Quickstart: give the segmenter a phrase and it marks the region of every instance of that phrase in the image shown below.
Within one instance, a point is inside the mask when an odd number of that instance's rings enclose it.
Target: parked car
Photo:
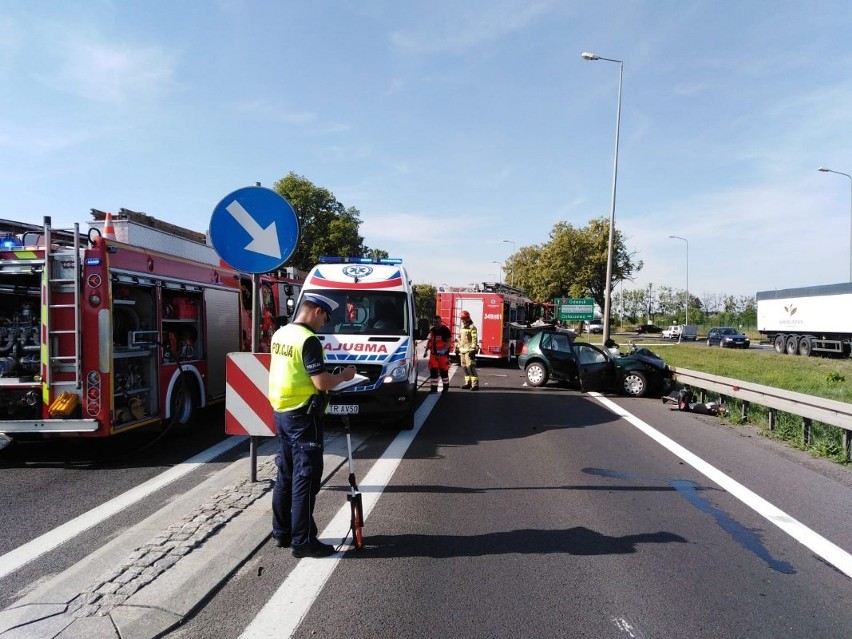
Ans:
[[[635,328],[635,332],[639,334],[660,333],[664,330],[655,325],[651,324],[642,324],[644,325],[639,325]]]
[[[686,341],[689,340],[695,341],[697,338],[697,326],[684,324],[685,325],[671,325],[662,331],[662,338],[667,339]]]
[[[589,333],[603,333],[603,325],[601,320],[593,320],[587,324],[587,329]]]
[[[723,348],[750,348],[750,340],[747,336],[737,329],[732,327],[717,327],[712,329],[708,332],[707,343],[708,346],[718,345]]]
[[[538,330],[525,341],[518,358],[518,365],[524,371],[528,385],[538,387],[543,386],[551,379],[568,383],[586,391],[611,391],[639,397],[661,388],[672,373],[663,360],[647,349],[638,349],[626,355],[615,356],[591,344],[577,341],[573,332],[560,329]]]
[[[681,325],[670,325],[662,330],[661,337],[665,339],[670,339],[674,340],[679,338],[681,334]]]

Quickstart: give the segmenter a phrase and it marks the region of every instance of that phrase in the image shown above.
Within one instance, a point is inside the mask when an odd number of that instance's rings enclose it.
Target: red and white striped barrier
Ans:
[[[276,435],[272,408],[268,398],[268,376],[270,361],[270,353],[252,353],[241,352],[226,354],[225,432],[231,435],[245,435],[271,437]]]

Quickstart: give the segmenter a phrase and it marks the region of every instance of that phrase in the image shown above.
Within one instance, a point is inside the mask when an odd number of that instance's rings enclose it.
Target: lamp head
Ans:
[[[592,61],[600,59],[598,58],[600,57],[596,54],[587,52],[584,52],[580,55],[583,59]]]
[[[825,167],[820,167],[819,166],[818,171],[823,172],[831,172],[831,170]]]

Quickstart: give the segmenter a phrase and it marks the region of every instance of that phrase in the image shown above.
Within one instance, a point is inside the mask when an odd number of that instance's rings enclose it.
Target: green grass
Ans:
[[[852,359],[834,359],[794,356],[734,349],[725,349],[676,344],[670,346],[650,347],[671,366],[685,368],[816,396],[852,404]]]
[[[700,345],[656,344],[645,345],[655,352],[674,368],[684,368],[797,392],[852,404],[852,358],[834,359],[784,355],[773,352],[758,352],[744,350],[712,348]],[[766,436],[784,441],[792,446],[839,463],[849,463],[843,445],[843,429],[816,422],[812,424],[810,441],[806,444],[802,437],[802,418],[793,415],[778,414],[775,430],[769,431],[768,408],[752,404],[748,411],[748,423],[756,427]],[[728,415],[723,421],[733,424],[742,424],[742,403],[726,397],[729,410]],[[719,401],[718,397],[708,393],[708,401]]]

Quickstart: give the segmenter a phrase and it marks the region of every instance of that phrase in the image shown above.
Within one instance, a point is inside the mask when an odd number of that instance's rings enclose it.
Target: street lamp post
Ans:
[[[497,264],[500,270],[499,271],[498,280],[498,284],[502,284],[502,272],[503,270],[502,263],[498,261],[493,261],[492,264]]]
[[[619,76],[615,136],[615,146],[613,168],[612,191],[608,243],[604,306],[603,333],[602,337],[605,344],[609,338],[610,332],[611,288],[614,245],[614,232],[616,201],[618,158],[621,102],[623,71],[623,61],[602,57],[596,54],[585,52],[580,55],[584,60],[593,61],[601,60],[614,62],[619,64]]]
[[[849,281],[852,282],[852,200],[850,206],[850,266]],[[850,182],[850,195],[852,198],[852,177],[848,174],[832,170],[825,167],[821,167],[817,170],[821,172],[826,172],[838,174],[849,178]]]
[[[504,243],[510,243],[512,247],[512,255],[514,258],[515,250],[515,241],[507,240],[503,240]],[[514,272],[514,266],[510,271],[510,286],[514,287],[514,280],[513,276]],[[514,260],[513,263],[514,265]]]
[[[686,292],[685,315],[685,324],[689,325],[688,317],[689,295],[689,241],[685,238],[673,235],[669,235],[669,239],[677,239],[686,242]]]

